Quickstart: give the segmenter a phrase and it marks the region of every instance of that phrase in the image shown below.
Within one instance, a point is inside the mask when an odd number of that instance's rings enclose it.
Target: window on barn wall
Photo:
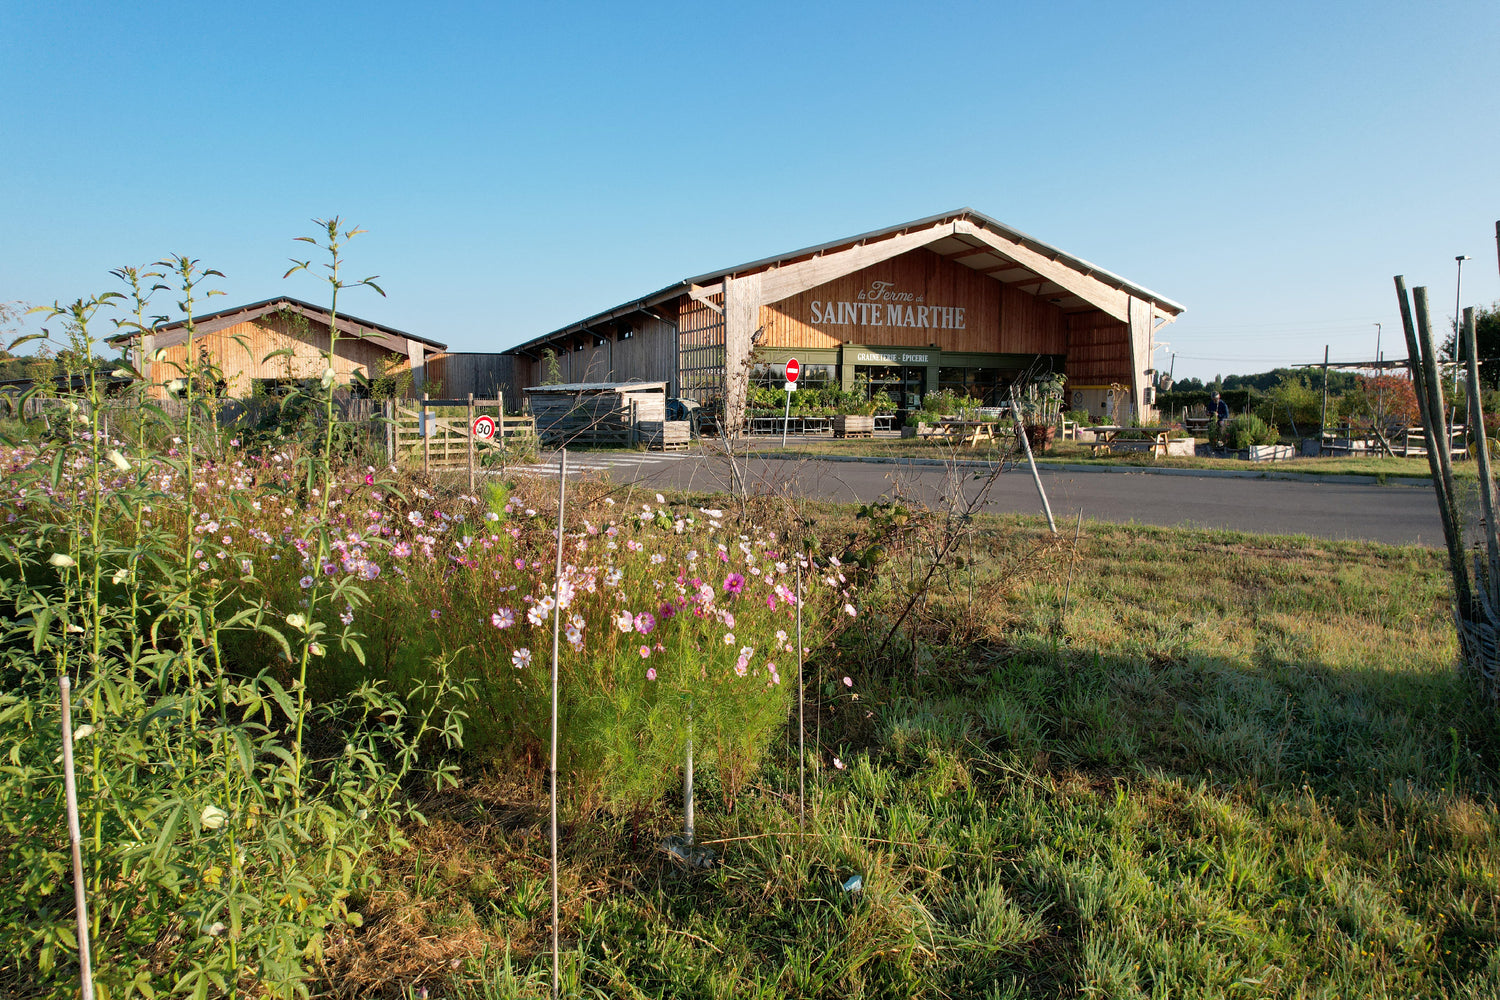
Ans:
[[[798,384],[799,388],[808,389],[819,389],[838,384],[837,365],[815,364],[803,364],[800,369]],[[785,363],[759,362],[752,366],[750,373],[750,383],[754,386],[779,390],[785,388]]]

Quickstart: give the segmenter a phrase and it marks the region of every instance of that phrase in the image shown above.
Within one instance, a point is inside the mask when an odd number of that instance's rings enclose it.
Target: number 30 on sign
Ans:
[[[494,418],[487,415],[481,415],[474,419],[471,429],[473,437],[480,440],[488,440],[494,437],[496,429],[496,424]]]

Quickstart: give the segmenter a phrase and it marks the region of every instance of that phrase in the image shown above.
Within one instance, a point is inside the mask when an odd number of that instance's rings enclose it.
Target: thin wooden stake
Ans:
[[[797,561],[797,651],[798,673],[798,717],[799,721],[798,740],[799,800],[799,830],[805,831],[805,697],[803,639],[803,621],[802,604],[803,596],[802,573],[802,553],[799,551]]]
[[[558,723],[561,592],[563,560],[563,539],[567,462],[566,448],[562,447],[559,456],[559,494],[556,539],[557,546],[554,620],[551,673],[551,724],[549,768],[550,776],[550,826],[552,914],[552,997],[556,1000],[560,990],[558,824],[557,785]]]
[[[82,855],[81,836],[77,799],[73,751],[73,737],[70,696],[71,682],[66,675],[60,678],[65,791],[69,833],[75,886],[75,900],[82,994],[83,1000],[93,1000],[94,994],[92,979],[88,916]]]
[[[468,483],[469,495],[475,495],[475,453],[474,430],[474,394],[469,392],[467,402],[467,410],[468,432],[466,437],[467,447]]]
[[[1033,479],[1041,500],[1051,533],[1056,536],[1058,531],[1034,458],[1024,426],[1020,420],[1020,410],[1013,386],[1011,393],[1012,407],[1012,413],[1018,435],[1021,439]]]

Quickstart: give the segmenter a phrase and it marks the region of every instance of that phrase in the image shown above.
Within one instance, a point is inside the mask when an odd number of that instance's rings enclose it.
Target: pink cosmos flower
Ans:
[[[738,573],[730,573],[725,579],[723,588],[726,592],[734,594],[740,594],[744,588],[744,577]]]
[[[491,617],[491,624],[498,629],[506,629],[512,627],[515,623],[515,615],[513,610],[508,607],[501,607]]]
[[[657,676],[655,668],[648,668],[646,675],[648,681],[655,681]]]
[[[651,646],[643,644],[639,649],[639,653],[642,659],[650,658],[651,652]]]
[[[529,649],[523,647],[514,651],[512,657],[513,668],[522,669],[530,666],[532,661],[532,655]]]
[[[441,616],[441,611],[437,609],[430,609],[430,616],[432,620],[438,620]]]
[[[844,676],[842,679],[844,686],[852,688],[853,684],[852,679],[848,676]]]
[[[373,474],[367,473],[364,478],[365,485],[373,485],[374,481]]]
[[[634,621],[634,627],[636,631],[644,635],[650,634],[654,629],[656,622],[655,617],[648,612],[643,612],[635,616]]]

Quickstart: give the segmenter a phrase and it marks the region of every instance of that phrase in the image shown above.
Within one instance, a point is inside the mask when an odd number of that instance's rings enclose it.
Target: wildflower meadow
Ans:
[[[0,862],[7,888],[0,901],[0,973],[5,991],[62,996],[76,986],[82,945],[75,920],[60,757],[58,679],[72,680],[82,857],[93,979],[99,996],[303,995],[329,944],[363,922],[349,899],[370,890],[378,855],[401,850],[421,803],[459,782],[465,766],[534,768],[547,753],[554,626],[558,637],[561,805],[568,814],[646,808],[677,782],[687,741],[728,802],[756,772],[774,734],[785,727],[801,660],[856,613],[841,567],[753,520],[652,495],[583,495],[562,508],[536,482],[496,481],[474,496],[399,477],[391,466],[356,463],[334,424],[330,378],[306,386],[299,410],[324,415],[283,436],[218,425],[212,400],[193,396],[203,372],[166,371],[187,396],[188,418],[167,422],[140,391],[134,409],[105,406],[97,371],[43,434],[18,427],[0,454],[6,473],[0,488],[0,755]],[[144,330],[149,286],[172,280],[188,315],[216,273],[183,256],[121,273],[129,289],[50,309],[48,321],[88,358],[104,329]],[[336,311],[340,291],[375,283],[342,281],[340,246],[355,233],[330,220],[318,237]]]

